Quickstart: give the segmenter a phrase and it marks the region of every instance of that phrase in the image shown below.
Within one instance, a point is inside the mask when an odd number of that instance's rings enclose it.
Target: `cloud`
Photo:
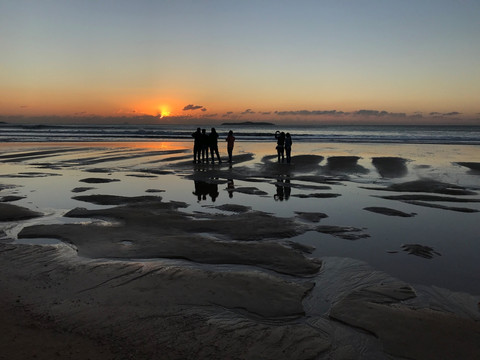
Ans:
[[[270,112],[260,112],[261,115],[269,115],[272,113]]]
[[[454,111],[454,112],[443,113],[437,112],[430,112],[429,115],[432,116],[452,116],[461,115],[462,113]]]
[[[282,116],[288,115],[290,116],[294,116],[301,115],[299,116],[329,115],[344,115],[345,113],[341,111],[333,110],[326,110],[328,111],[322,110],[316,110],[312,111],[306,110],[301,110],[297,111],[275,111],[275,114]]]
[[[183,109],[183,111],[185,111],[192,110],[192,111],[200,109],[203,111],[206,111],[206,108],[202,107],[204,106],[198,105],[188,104],[190,105],[186,105]]]
[[[240,114],[255,114],[254,110],[253,112],[252,109],[246,109],[245,111]]]
[[[393,117],[406,117],[406,113],[394,113],[385,111],[373,110],[359,110],[353,113],[353,114],[357,116],[369,116],[382,117],[386,116]]]
[[[222,113],[222,117],[227,117],[233,114],[233,111],[229,111],[223,114]]]

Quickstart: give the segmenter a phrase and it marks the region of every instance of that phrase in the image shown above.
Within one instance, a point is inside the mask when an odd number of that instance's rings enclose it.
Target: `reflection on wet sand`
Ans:
[[[218,189],[218,184],[214,183],[209,183],[202,181],[194,181],[194,186],[195,190],[194,190],[193,194],[197,196],[197,200],[200,201],[205,200],[207,199],[207,195],[209,195],[212,202],[215,202],[219,194]]]

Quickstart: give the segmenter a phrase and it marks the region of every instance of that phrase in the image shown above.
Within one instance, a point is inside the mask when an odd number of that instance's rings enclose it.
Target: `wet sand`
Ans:
[[[190,143],[12,145],[0,148],[0,227],[0,259],[3,323],[2,356],[8,359],[58,356],[67,359],[396,359],[480,358],[480,293],[478,272],[467,271],[478,264],[478,246],[472,243],[480,215],[480,179],[476,172],[478,147],[418,146],[362,146],[298,144],[290,165],[278,163],[268,144],[236,143],[233,164],[193,164]],[[447,224],[459,238],[450,238],[442,226]],[[452,267],[450,282],[445,263]],[[463,258],[463,269],[456,260]]]

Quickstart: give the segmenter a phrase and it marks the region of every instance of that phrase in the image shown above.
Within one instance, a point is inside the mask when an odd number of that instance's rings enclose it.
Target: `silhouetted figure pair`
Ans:
[[[275,136],[277,140],[277,144],[276,148],[278,157],[278,162],[282,162],[282,164],[285,160],[285,153],[286,155],[287,163],[290,164],[291,162],[291,154],[292,142],[291,135],[288,133],[285,134],[284,132],[276,131]]]
[[[198,201],[206,200],[208,194],[211,198],[212,202],[216,202],[215,201],[219,194],[218,189],[218,185],[216,184],[212,184],[201,181],[194,181],[195,191],[192,193],[197,196]]]

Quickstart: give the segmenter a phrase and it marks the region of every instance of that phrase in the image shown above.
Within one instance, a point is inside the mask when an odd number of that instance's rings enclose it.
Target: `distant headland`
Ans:
[[[232,125],[239,126],[237,125],[246,126],[274,126],[275,124],[267,122],[258,122],[247,121],[243,122],[226,122],[221,124],[224,125]]]

